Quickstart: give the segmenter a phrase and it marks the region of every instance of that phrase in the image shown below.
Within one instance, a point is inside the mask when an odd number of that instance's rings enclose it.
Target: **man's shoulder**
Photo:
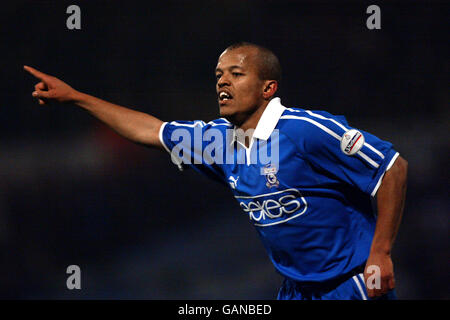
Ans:
[[[296,107],[289,107],[291,108],[286,108],[282,116],[283,119],[293,119],[297,118],[302,117],[315,120],[319,119],[322,120],[329,120],[333,119],[334,120],[342,123],[348,126],[345,116],[341,115],[335,115],[327,111],[323,110],[317,110],[307,109]]]
[[[299,108],[286,108],[281,117],[280,118],[280,126],[281,126],[295,130],[303,130],[315,127],[323,128],[324,127],[332,127],[337,126],[345,130],[349,126],[345,117],[341,115],[334,115],[326,111],[322,110],[311,110]]]
[[[323,142],[322,135],[338,138],[349,130],[349,126],[344,116],[337,116],[323,110],[311,110],[299,108],[286,108],[279,120],[278,127],[280,133],[287,136],[298,145],[302,145],[305,140],[313,142],[321,143]]]
[[[210,121],[205,124],[208,125],[212,127],[220,126],[223,127],[227,127],[231,128],[235,126],[225,118],[219,118]]]

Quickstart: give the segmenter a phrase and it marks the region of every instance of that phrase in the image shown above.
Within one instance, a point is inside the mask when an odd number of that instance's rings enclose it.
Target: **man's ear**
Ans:
[[[272,98],[275,94],[278,88],[278,82],[274,80],[266,80],[264,84],[263,97],[264,99],[268,99]]]

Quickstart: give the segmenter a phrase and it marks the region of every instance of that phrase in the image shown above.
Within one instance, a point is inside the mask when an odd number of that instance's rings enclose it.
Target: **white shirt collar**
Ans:
[[[269,102],[260,118],[256,127],[253,133],[252,140],[255,138],[262,140],[267,140],[270,136],[275,128],[281,116],[286,109],[281,103],[280,98],[276,97]],[[236,133],[236,127],[234,127],[233,134],[233,138],[232,140],[233,144],[236,140],[239,142],[238,136]]]

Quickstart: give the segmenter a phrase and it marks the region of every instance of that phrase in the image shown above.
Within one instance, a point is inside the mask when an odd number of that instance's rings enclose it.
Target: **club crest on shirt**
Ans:
[[[278,171],[277,167],[276,166],[271,164],[268,164],[261,169],[262,173],[266,178],[266,185],[268,188],[277,187],[279,186],[279,182],[277,177],[276,175]]]

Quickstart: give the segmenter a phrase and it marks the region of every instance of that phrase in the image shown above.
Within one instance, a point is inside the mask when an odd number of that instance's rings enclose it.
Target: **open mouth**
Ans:
[[[232,96],[230,93],[223,91],[222,90],[219,94],[219,101],[222,102],[226,102],[234,98]]]

